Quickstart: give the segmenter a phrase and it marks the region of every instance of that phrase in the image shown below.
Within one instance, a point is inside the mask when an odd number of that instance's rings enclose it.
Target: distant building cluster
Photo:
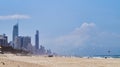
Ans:
[[[19,36],[19,27],[18,22],[17,24],[13,26],[12,38],[12,42],[11,40],[9,44],[8,42],[8,38],[5,34],[1,35],[0,36],[0,46],[6,46],[4,47],[11,46],[15,49],[23,50],[28,51],[34,54],[51,54],[52,53],[50,49],[48,50],[46,50],[44,46],[40,45],[39,44],[39,32],[40,31],[36,30],[35,37],[35,45],[34,47],[31,43],[31,37],[29,36]]]
[[[2,35],[0,35],[0,45],[3,46],[8,46],[8,37],[4,34]]]

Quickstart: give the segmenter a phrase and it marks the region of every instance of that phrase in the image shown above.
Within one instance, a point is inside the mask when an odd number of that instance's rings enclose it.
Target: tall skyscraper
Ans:
[[[13,26],[13,42],[14,42],[16,37],[18,37],[19,33],[18,26],[18,22],[17,24]]]
[[[35,36],[35,47],[38,51],[39,47],[39,31],[37,29]]]

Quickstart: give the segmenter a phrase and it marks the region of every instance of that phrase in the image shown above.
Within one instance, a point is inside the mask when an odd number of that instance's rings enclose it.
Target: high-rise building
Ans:
[[[37,49],[38,51],[39,47],[39,31],[37,29],[35,36],[35,49]]]
[[[21,36],[17,36],[16,38],[15,36],[14,45],[15,43],[14,48],[17,49],[22,49],[23,45],[23,37]]]
[[[17,22],[17,24],[13,26],[13,42],[14,42],[16,37],[19,35],[18,24]]]
[[[8,46],[8,37],[4,34],[2,35],[0,35],[0,46]]]
[[[23,37],[23,48],[27,49],[28,45],[31,45],[31,37],[27,36]]]
[[[30,44],[31,46],[31,37],[27,36],[19,36],[15,38],[15,49],[23,49],[27,50],[27,48]]]

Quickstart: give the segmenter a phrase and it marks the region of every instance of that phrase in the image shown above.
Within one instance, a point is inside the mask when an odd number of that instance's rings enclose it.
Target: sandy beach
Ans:
[[[82,58],[70,57],[52,57],[36,56],[18,56],[10,54],[6,54],[4,55],[0,55],[0,67],[120,67],[120,59],[108,59],[100,58],[102,59],[94,58],[88,58],[90,59],[86,58]]]

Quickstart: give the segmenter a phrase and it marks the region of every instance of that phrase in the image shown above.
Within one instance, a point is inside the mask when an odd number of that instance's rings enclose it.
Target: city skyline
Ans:
[[[35,39],[35,45],[36,46],[32,45],[31,40],[31,36],[22,36],[24,35],[20,36],[19,35],[19,24],[18,23],[14,25],[13,26],[13,31],[12,32],[13,36],[12,34],[13,40],[8,42],[8,38],[10,37],[6,36],[5,32],[3,35],[0,35],[0,47],[2,47],[4,53],[5,50],[7,51],[7,50],[8,49],[9,49],[11,50],[8,50],[9,53],[10,51],[12,54],[12,49],[18,51],[16,50],[20,51],[24,51],[27,52],[31,54],[40,55],[46,55],[55,54],[53,53],[52,53],[50,49],[46,49],[43,45],[39,45],[39,32],[40,31],[36,30],[34,41]],[[7,49],[5,49],[3,48],[7,48]]]
[[[20,26],[19,33],[21,37],[21,35],[26,36],[31,36],[33,46],[34,45],[35,45],[34,35],[36,30],[39,30],[40,38],[39,43],[40,41],[40,45],[44,45],[47,48],[49,48],[57,53],[63,54],[66,55],[79,55],[77,54],[84,55],[90,55],[99,54],[107,54],[105,53],[109,50],[113,50],[111,52],[111,54],[119,54],[120,49],[119,51],[120,45],[119,47],[120,41],[120,30],[119,32],[120,24],[120,6],[120,0],[99,0],[101,1],[93,0],[89,1],[89,0],[50,0],[40,1],[42,0],[27,0],[23,1],[19,0],[11,0],[13,1],[7,0],[3,0],[5,1],[0,1],[0,10],[1,8],[0,17],[0,30],[1,30],[0,34],[6,33],[7,36],[8,34],[9,39],[7,40],[11,41],[12,39],[12,26],[17,23],[18,18],[19,20],[19,28]],[[64,48],[66,47],[67,49]]]

